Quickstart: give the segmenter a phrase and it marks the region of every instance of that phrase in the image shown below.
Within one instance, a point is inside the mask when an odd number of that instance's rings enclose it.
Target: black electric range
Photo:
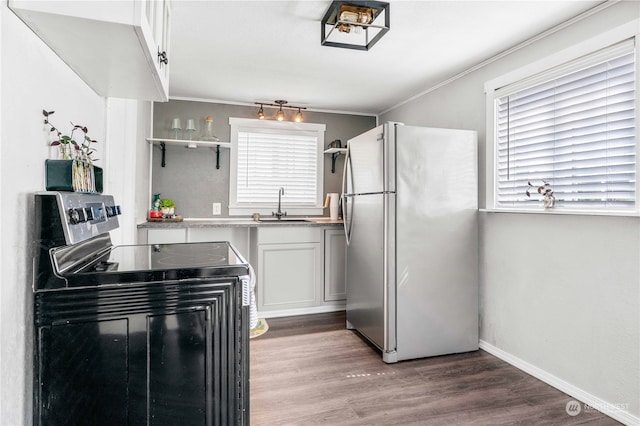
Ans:
[[[36,237],[34,255],[34,321],[35,329],[34,424],[166,424],[243,425],[249,422],[248,352],[250,281],[252,272],[246,260],[227,242],[112,246],[109,231],[119,228],[118,217],[122,212],[109,195],[48,192],[36,194]]]
[[[162,282],[168,280],[177,280],[193,278],[203,278],[221,276],[243,276],[249,274],[247,261],[227,242],[205,242],[201,243],[181,243],[167,244],[110,246],[106,250],[95,252],[93,256],[78,261],[73,249],[66,247],[53,249],[51,253],[54,264],[59,277],[66,281],[65,286],[70,287],[97,285],[118,284],[124,282]]]

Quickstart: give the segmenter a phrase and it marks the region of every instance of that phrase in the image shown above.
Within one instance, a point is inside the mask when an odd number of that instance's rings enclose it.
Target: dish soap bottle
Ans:
[[[160,210],[160,194],[154,194],[154,199],[153,199],[151,208],[149,212],[149,218],[152,219],[158,219],[162,218],[162,214]]]
[[[152,205],[152,210],[156,211],[160,211],[160,194],[154,194],[154,199]]]

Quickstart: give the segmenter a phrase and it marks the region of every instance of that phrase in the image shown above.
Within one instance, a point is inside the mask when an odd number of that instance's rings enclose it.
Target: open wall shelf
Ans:
[[[335,164],[337,157],[341,154],[346,154],[347,148],[329,148],[324,151],[324,154],[331,154],[332,156],[332,165],[331,172],[335,174]]]
[[[230,149],[231,145],[230,142],[223,142],[219,141],[215,142],[208,141],[192,140],[166,139],[156,138],[146,138],[148,143],[159,146],[162,152],[161,166],[165,167],[166,163],[165,159],[166,155],[166,145],[185,146],[183,147],[195,149],[200,147],[215,148],[216,150],[216,169],[220,169],[220,148]]]
[[[148,143],[156,145],[163,143],[170,145],[181,145],[183,146],[194,145],[197,147],[209,147],[214,148],[219,145],[222,148],[230,148],[231,145],[230,142],[224,142],[220,141],[216,142],[195,140],[166,139],[156,138],[147,138]]]

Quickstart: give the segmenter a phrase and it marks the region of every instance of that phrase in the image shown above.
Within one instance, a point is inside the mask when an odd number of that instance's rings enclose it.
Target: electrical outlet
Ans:
[[[221,215],[221,203],[213,203],[213,207],[212,212],[213,215]]]

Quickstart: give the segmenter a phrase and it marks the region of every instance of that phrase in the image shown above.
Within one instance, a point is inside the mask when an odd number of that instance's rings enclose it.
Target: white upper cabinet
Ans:
[[[169,71],[170,26],[171,22],[171,9],[169,0],[144,0],[146,22],[148,26],[142,25],[140,28],[142,34],[141,38],[147,42],[148,50],[151,54],[152,59],[160,80],[165,88],[165,94],[168,93]],[[168,100],[166,96],[164,100]]]
[[[100,96],[159,101],[167,101],[170,57],[169,51],[171,10],[169,0],[60,1],[9,0],[9,7],[68,65]]]

